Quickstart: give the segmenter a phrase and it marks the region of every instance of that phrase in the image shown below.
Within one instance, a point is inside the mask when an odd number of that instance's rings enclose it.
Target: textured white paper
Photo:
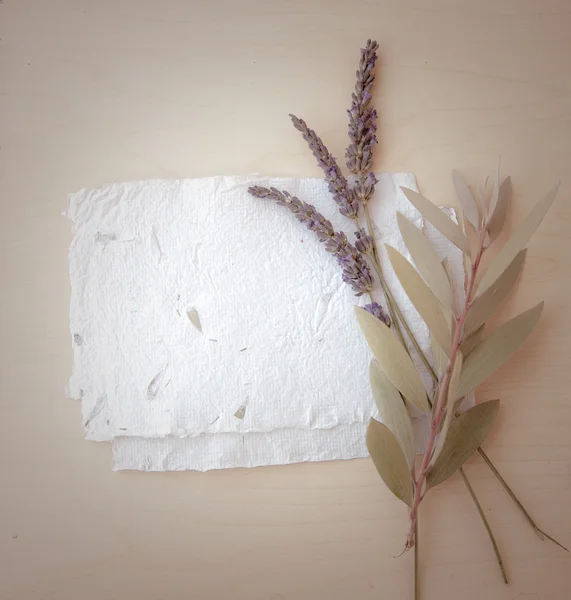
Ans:
[[[206,469],[366,456],[363,437],[367,420],[375,413],[368,381],[369,352],[354,319],[353,306],[358,300],[342,281],[336,261],[286,209],[248,195],[247,186],[254,184],[283,188],[313,204],[331,220],[335,228],[350,231],[353,224],[338,213],[321,179],[274,179],[249,176],[170,181],[161,180],[112,185],[96,190],[85,190],[70,196],[67,213],[74,221],[74,239],[69,253],[72,290],[70,326],[74,342],[74,367],[68,390],[71,397],[81,398],[87,439],[114,441],[114,467],[153,470]],[[379,243],[388,242],[406,254],[396,226],[396,208],[421,225],[420,217],[398,189],[402,185],[416,189],[413,176],[382,174],[371,204]],[[427,331],[386,265],[387,277],[411,327],[419,333],[423,347],[428,348]],[[461,258],[435,231],[428,231],[442,255],[450,255],[455,272],[461,273]],[[186,313],[194,308],[200,316],[202,333],[193,326]]]

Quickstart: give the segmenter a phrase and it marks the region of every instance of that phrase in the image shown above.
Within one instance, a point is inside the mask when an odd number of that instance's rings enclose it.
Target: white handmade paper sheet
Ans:
[[[336,260],[325,252],[323,245],[284,208],[246,193],[251,184],[283,188],[316,206],[338,229],[352,233],[353,223],[338,213],[322,179],[280,179],[248,176],[169,181],[159,180],[110,185],[97,190],[84,190],[70,196],[67,213],[74,221],[74,237],[69,256],[72,290],[70,323],[74,349],[74,366],[68,389],[70,397],[81,399],[87,439],[114,442],[114,467],[151,470],[206,469],[367,456],[363,435],[369,418],[376,413],[367,378],[370,354],[354,318],[353,305],[362,303],[342,281]],[[416,189],[412,174],[381,174],[371,205],[378,243],[389,243],[406,254],[395,220],[397,208],[420,226],[421,218],[399,190],[400,185]],[[405,316],[428,350],[428,333],[395,279],[383,253],[386,274]],[[437,232],[428,231],[441,256],[448,255],[461,284],[462,258]],[[192,322],[188,313],[198,314],[201,331]]]

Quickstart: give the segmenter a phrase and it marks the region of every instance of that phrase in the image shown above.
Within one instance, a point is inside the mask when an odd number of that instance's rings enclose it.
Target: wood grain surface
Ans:
[[[516,298],[502,308],[501,319],[545,299],[546,305],[539,329],[512,361],[479,390],[479,399],[501,398],[500,416],[486,449],[541,526],[571,547],[571,174],[571,4],[564,0],[161,0],[4,0],[0,5],[0,204],[1,283],[0,407],[0,600],[192,599],[267,600],[407,600],[412,598],[412,552],[398,559],[407,527],[406,512],[384,487],[369,460],[199,473],[112,473],[109,445],[84,442],[79,405],[65,398],[64,389],[70,371],[71,347],[67,324],[69,288],[66,259],[71,224],[61,216],[67,192],[112,181],[233,174],[317,175],[315,163],[287,118],[289,111],[304,116],[323,136],[336,156],[344,156],[346,117],[360,45],[370,36],[380,42],[379,80],[374,101],[381,114],[378,169],[415,171],[422,192],[439,203],[453,202],[450,170],[456,166],[473,182],[491,172],[501,154],[503,171],[514,179],[515,200],[511,226],[559,179],[563,182],[555,205],[529,246],[526,269]],[[512,583],[502,584],[490,545],[465,488],[457,476],[429,495],[421,510],[421,584],[423,600],[565,600],[571,597],[571,556],[536,537],[483,463],[474,457],[466,467],[497,536]]]

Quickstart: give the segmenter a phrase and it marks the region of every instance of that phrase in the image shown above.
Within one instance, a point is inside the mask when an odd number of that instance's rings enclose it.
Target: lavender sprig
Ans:
[[[315,158],[317,159],[318,165],[323,171],[328,185],[329,190],[338,206],[341,214],[352,219],[357,219],[359,208],[359,203],[354,193],[350,188],[346,179],[342,174],[340,169],[335,159],[330,153],[322,141],[313,130],[309,128],[304,120],[290,113],[290,117],[295,128],[302,133],[304,139],[308,144]]]
[[[361,51],[361,59],[356,75],[357,79],[350,109],[347,111],[349,116],[349,124],[348,128],[350,143],[346,151],[346,164],[351,173],[358,175],[353,189],[356,196],[361,203],[365,204],[373,195],[376,178],[372,172],[373,164],[373,146],[377,143],[376,128],[377,111],[369,106],[372,97],[371,90],[375,79],[373,71],[376,62],[378,45],[376,41],[368,40],[366,46]]]
[[[335,231],[330,221],[318,212],[313,205],[302,201],[286,192],[272,187],[252,186],[247,191],[252,195],[259,198],[268,198],[273,200],[279,205],[288,208],[296,217],[302,223],[311,230],[315,232],[320,242],[324,244],[326,250],[336,257],[342,269],[342,277],[344,282],[348,283],[358,296],[365,294],[370,294],[373,288],[373,282],[370,270],[366,260],[361,252],[349,242],[345,233]]]

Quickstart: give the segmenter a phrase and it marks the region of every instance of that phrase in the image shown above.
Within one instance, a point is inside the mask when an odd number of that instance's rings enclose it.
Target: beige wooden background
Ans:
[[[438,202],[453,202],[449,171],[458,166],[473,180],[491,171],[501,153],[504,172],[512,174],[516,195],[512,224],[559,178],[563,181],[557,202],[530,245],[525,276],[516,299],[503,308],[503,318],[544,298],[547,306],[540,327],[523,351],[481,390],[479,398],[501,397],[503,409],[486,448],[537,520],[569,546],[571,542],[571,203],[571,4],[565,0],[209,0],[4,0],[0,5],[1,398],[0,429],[0,600],[189,599],[284,600],[411,599],[412,553],[396,560],[406,528],[405,510],[388,494],[368,460],[206,473],[151,474],[110,472],[110,446],[83,442],[79,406],[63,397],[70,369],[71,348],[67,325],[69,285],[65,262],[71,224],[61,216],[67,192],[116,180],[256,173],[288,175],[317,175],[313,160],[288,121],[288,111],[302,115],[322,134],[338,157],[344,155],[345,117],[360,45],[370,36],[381,43],[380,82],[374,99],[381,115],[378,169],[415,171],[422,191]],[[502,585],[489,545],[462,483],[456,477],[431,494],[421,510],[423,599],[564,600],[571,597],[571,557],[536,537],[484,466],[474,458],[467,468],[495,529],[513,584]]]

